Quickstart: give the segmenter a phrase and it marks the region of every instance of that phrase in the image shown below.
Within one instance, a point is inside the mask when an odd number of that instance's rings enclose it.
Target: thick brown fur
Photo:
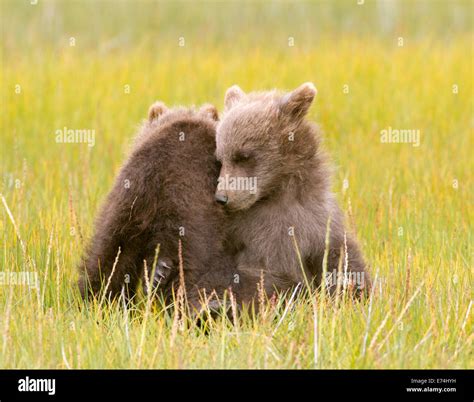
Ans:
[[[358,284],[353,281],[358,294],[367,292],[369,281],[365,268],[365,264],[354,237],[345,230],[343,215],[330,188],[330,168],[320,148],[320,135],[317,126],[304,119],[316,93],[316,88],[308,82],[292,92],[284,94],[276,91],[245,94],[239,87],[233,86],[226,92],[224,113],[217,127],[217,144],[216,155],[222,166],[219,180],[225,181],[225,177],[256,177],[256,191],[217,188],[216,199],[227,199],[226,205],[230,219],[227,243],[228,252],[235,257],[243,288],[249,293],[256,290],[262,274],[266,291],[286,290],[298,283],[305,283],[305,277],[317,285],[321,284],[328,220],[330,224],[327,269],[329,273],[337,273],[340,263],[342,271],[347,270],[347,278],[358,274]],[[336,283],[328,283],[333,291]],[[299,247],[300,261],[295,244]]]
[[[224,214],[221,207],[213,200],[219,171],[214,155],[217,112],[213,106],[207,104],[198,110],[181,108],[167,109],[164,104],[157,102],[150,108],[148,120],[143,124],[130,156],[121,169],[113,187],[98,216],[93,237],[81,265],[80,289],[84,298],[104,291],[108,280],[107,296],[116,297],[124,290],[128,299],[134,295],[139,279],[143,277],[145,260],[148,270],[152,270],[156,246],[160,246],[156,277],[150,279],[155,286],[159,285],[168,297],[175,291],[179,275],[178,240],[182,241],[184,275],[189,303],[196,306],[198,302],[198,289],[206,288],[208,295],[213,289],[220,293],[231,285],[234,276],[232,260],[223,251]],[[118,261],[111,277],[113,266],[118,254]]]

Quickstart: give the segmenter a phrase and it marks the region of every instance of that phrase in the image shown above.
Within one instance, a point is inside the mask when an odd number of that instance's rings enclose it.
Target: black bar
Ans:
[[[0,375],[0,402],[29,400],[42,401],[164,401],[172,400],[187,401],[365,401],[473,401],[473,372],[464,370],[261,370],[60,370],[1,370]],[[42,382],[43,390],[32,390],[32,379],[55,379],[54,393],[50,383]],[[21,393],[18,387],[23,387]],[[34,386],[41,388],[40,384]]]

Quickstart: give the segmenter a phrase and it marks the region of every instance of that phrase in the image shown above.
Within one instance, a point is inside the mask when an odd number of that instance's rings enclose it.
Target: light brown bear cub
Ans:
[[[313,84],[305,83],[292,92],[285,94],[274,91],[245,94],[237,85],[229,88],[225,97],[225,111],[217,128],[216,143],[216,156],[222,165],[215,199],[225,205],[231,219],[227,235],[227,250],[236,259],[242,287],[255,290],[262,274],[266,292],[271,293],[275,290],[286,290],[297,284],[305,282],[305,276],[316,285],[321,284],[328,224],[330,220],[327,272],[337,276],[340,263],[358,294],[367,292],[369,282],[364,262],[356,242],[344,226],[343,215],[330,188],[330,174],[326,159],[320,149],[320,135],[316,126],[304,119],[317,92]],[[335,290],[335,282],[328,284],[331,291]],[[302,265],[299,259],[295,244],[299,249]]]

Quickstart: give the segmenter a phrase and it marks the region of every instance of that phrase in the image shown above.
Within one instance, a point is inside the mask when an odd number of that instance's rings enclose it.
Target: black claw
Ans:
[[[165,275],[162,273],[158,271],[157,270],[156,274],[163,279],[165,278]]]
[[[163,267],[167,269],[171,269],[171,267],[165,262],[161,260],[158,263],[158,265]]]

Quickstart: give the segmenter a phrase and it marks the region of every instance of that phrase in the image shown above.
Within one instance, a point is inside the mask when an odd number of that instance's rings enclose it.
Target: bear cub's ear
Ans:
[[[168,111],[168,109],[165,105],[164,103],[157,101],[151,105],[148,111],[148,118],[149,122],[151,122],[158,117]]]
[[[226,92],[224,102],[225,110],[229,110],[245,96],[245,94],[239,86],[235,85],[231,86]]]
[[[310,82],[308,82],[303,84],[293,91],[287,94],[281,99],[280,104],[280,109],[283,114],[289,116],[293,118],[300,119],[304,117],[308,111],[317,93],[316,87]]]
[[[218,113],[218,112],[215,106],[211,104],[205,104],[199,109],[199,113],[205,117],[209,118],[217,122],[219,118]]]

